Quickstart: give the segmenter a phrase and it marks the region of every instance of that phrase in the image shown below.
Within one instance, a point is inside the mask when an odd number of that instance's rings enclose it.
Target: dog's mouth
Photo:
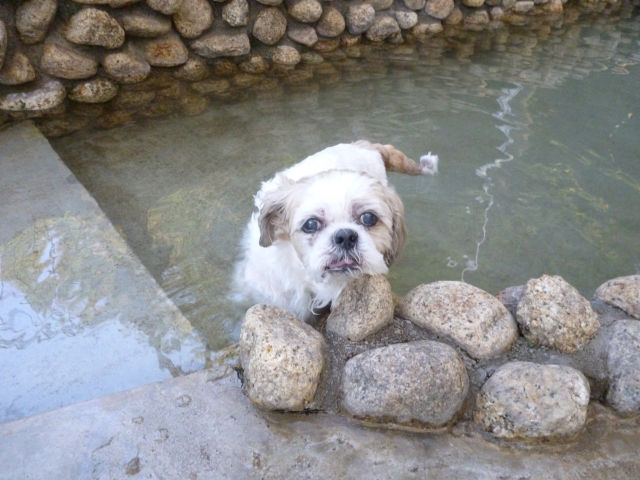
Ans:
[[[325,270],[336,273],[349,272],[360,269],[360,266],[356,259],[350,257],[346,257],[334,261],[330,263],[326,266]]]

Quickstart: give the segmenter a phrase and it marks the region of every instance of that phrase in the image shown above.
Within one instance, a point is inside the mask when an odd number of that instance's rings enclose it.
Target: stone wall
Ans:
[[[183,113],[193,115],[203,112],[211,98],[242,98],[244,89],[250,87],[264,95],[278,94],[283,85],[304,85],[318,72],[330,78],[333,66],[321,63],[341,53],[349,57],[360,57],[368,53],[361,46],[413,44],[431,38],[452,36],[456,32],[501,30],[505,24],[522,25],[562,17],[565,7],[562,0],[337,0],[330,1],[307,0],[11,0],[0,4],[0,123],[34,117],[56,119],[57,124],[49,122],[49,135],[63,134],[83,127],[87,118],[98,118],[104,128],[132,121],[131,112],[144,109],[146,116],[160,116],[172,110],[162,100],[171,100]],[[622,7],[622,0],[597,0],[580,4],[594,11],[609,13]],[[110,106],[106,115],[102,109],[105,104]],[[73,111],[73,116],[62,116],[67,111]]]

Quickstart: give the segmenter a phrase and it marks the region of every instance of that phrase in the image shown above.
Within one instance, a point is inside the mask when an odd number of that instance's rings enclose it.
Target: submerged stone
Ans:
[[[0,110],[16,112],[25,111],[40,111],[52,109],[62,104],[66,96],[66,91],[63,85],[59,81],[52,80],[40,87],[27,92],[6,94],[0,97]]]
[[[518,331],[514,319],[504,306],[492,295],[466,283],[453,281],[441,281],[416,287],[405,296],[397,307],[399,315],[436,334],[452,340],[474,358],[491,358],[507,352],[518,338]]]
[[[20,85],[31,81],[36,78],[36,73],[31,63],[26,55],[19,51],[14,54],[4,59],[3,66],[0,72],[0,84],[5,85]]]
[[[69,98],[74,101],[88,103],[103,103],[108,101],[115,97],[118,91],[118,85],[104,78],[98,77],[94,79],[77,84],[69,93]]]
[[[310,405],[314,397],[324,363],[325,342],[322,335],[290,313],[270,305],[258,304],[247,311],[240,335],[240,355],[247,395],[252,402],[258,406],[271,410],[302,411]]]
[[[341,387],[342,397],[342,408],[352,416],[379,422],[392,422],[409,426],[440,427],[450,422],[460,410],[468,392],[469,380],[465,366],[455,351],[451,347],[437,342],[427,341],[418,341],[391,345],[364,352],[350,359],[345,365]]]
[[[553,439],[572,438],[583,430],[586,422],[590,391],[588,380],[582,373],[568,366],[560,365],[540,365],[528,362],[513,362],[501,366],[482,387],[478,396],[474,413],[474,421],[496,437],[510,439]]]

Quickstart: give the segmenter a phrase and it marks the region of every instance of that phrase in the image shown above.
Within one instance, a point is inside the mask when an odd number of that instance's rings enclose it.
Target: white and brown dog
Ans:
[[[438,157],[430,154],[423,156],[418,164],[390,145],[373,144],[365,140],[350,144],[339,144],[316,153],[264,183],[255,197],[256,211],[249,222],[242,243],[243,257],[236,266],[233,290],[247,302],[271,304],[288,310],[307,322],[321,309],[334,302],[346,286],[359,276],[384,274],[403,248],[407,236],[402,201],[388,183],[387,170],[417,175],[431,175],[437,172]]]

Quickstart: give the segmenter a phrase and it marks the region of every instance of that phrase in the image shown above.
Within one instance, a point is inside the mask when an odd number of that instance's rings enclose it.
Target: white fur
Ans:
[[[326,149],[309,157],[265,182],[255,197],[256,212],[248,223],[241,245],[243,256],[236,266],[233,289],[245,301],[252,303],[269,303],[292,312],[305,321],[312,318],[314,311],[335,301],[346,285],[363,274],[385,274],[388,269],[383,253],[392,245],[393,218],[394,212],[387,194],[390,190],[383,160],[379,152],[353,144],[341,144]],[[260,246],[261,233],[259,221],[261,210],[268,208],[269,198],[280,194],[289,201],[285,212],[288,222],[284,232],[268,247]],[[358,258],[358,267],[344,272],[332,271],[327,265],[338,265],[334,234],[341,229],[349,229],[358,233],[357,250],[353,255]],[[315,234],[302,233],[301,227],[311,216],[322,220],[323,228]],[[358,220],[364,211],[377,213],[378,223],[375,232],[362,225]]]

